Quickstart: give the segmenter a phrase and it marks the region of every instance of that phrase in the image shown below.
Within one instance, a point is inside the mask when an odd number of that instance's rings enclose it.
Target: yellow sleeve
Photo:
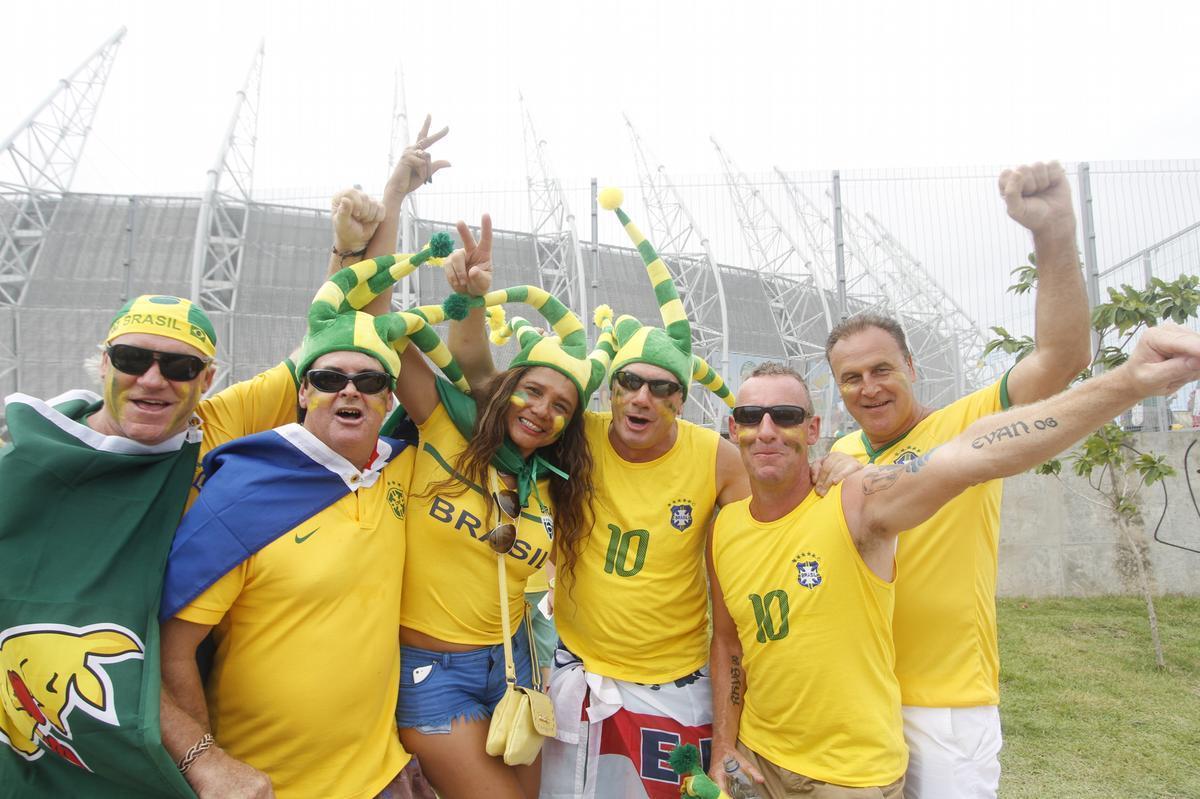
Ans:
[[[176,618],[193,623],[209,626],[216,626],[236,600],[243,589],[247,574],[249,560],[243,562],[222,577],[189,604],[176,613]]]
[[[297,386],[290,363],[285,361],[248,380],[237,383],[202,401],[197,411],[204,428],[204,445],[206,450],[249,434],[265,431],[297,420]]]

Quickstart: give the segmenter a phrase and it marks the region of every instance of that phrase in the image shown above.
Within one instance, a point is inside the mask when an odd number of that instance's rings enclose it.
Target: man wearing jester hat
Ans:
[[[439,232],[426,249],[411,257],[382,256],[339,271],[318,291],[308,317],[308,333],[294,361],[301,421],[221,446],[204,459],[204,488],[179,527],[170,555],[163,594],[163,685],[183,711],[164,732],[172,741],[216,742],[229,756],[268,775],[276,796],[375,796],[393,781],[410,759],[397,738],[394,716],[400,665],[397,643],[405,553],[405,526],[415,451],[399,440],[379,436],[400,368],[400,353],[411,341],[431,351],[441,345],[427,324],[441,309],[433,307],[375,317],[356,310],[428,258],[450,254],[451,238]],[[201,682],[195,656],[198,645],[212,633],[217,652],[206,684]],[[201,785],[216,792],[234,786]]]
[[[693,378],[730,404],[732,399],[720,376],[692,352],[690,328],[669,273],[658,255],[620,208],[619,191],[605,190],[600,203],[617,213],[643,258],[661,310],[663,328],[644,325],[631,316],[620,316],[612,327],[617,347],[608,376],[612,389],[612,413],[585,413],[583,427],[594,468],[587,533],[556,559],[555,618],[564,647],[558,651],[551,689],[559,722],[558,738],[545,744],[542,797],[659,795],[678,793],[678,780],[665,763],[643,755],[643,742],[658,734],[663,744],[689,742],[698,746],[711,735],[711,702],[705,665],[708,659],[707,592],[704,568],[705,537],[716,507],[744,497],[749,488],[735,447],[714,433],[679,418]],[[581,704],[591,689],[586,721],[581,723]],[[848,458],[841,468],[857,468]],[[600,308],[601,320],[612,313]]]

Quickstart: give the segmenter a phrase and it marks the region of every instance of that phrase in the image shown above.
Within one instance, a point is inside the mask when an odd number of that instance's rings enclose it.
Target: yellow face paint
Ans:
[[[750,427],[737,427],[737,437],[740,445],[750,445],[756,439],[756,428]]]
[[[366,404],[370,410],[381,416],[387,413],[387,392],[380,392],[375,394],[363,395]]]
[[[787,428],[778,428],[780,438],[790,447],[795,450],[799,450],[803,448],[806,439],[805,430],[805,425],[796,425],[798,426]]]
[[[322,402],[323,393],[321,392],[314,391],[309,397],[307,409],[310,411],[316,410],[326,403]]]
[[[512,405],[518,408],[524,408],[528,406],[528,396],[526,392],[518,390],[511,393],[509,400]]]
[[[566,417],[557,414],[553,416],[552,427],[552,431],[555,436],[561,434],[566,424]]]

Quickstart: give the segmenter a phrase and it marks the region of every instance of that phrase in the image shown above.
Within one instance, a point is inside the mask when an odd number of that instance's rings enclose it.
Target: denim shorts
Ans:
[[[460,653],[438,652],[407,646],[401,646],[401,674],[396,718],[399,728],[413,728],[424,734],[448,734],[455,719],[474,720],[488,718],[503,696],[506,687],[504,649],[502,643]],[[533,686],[529,637],[526,626],[522,624],[512,639],[513,656],[518,686]]]

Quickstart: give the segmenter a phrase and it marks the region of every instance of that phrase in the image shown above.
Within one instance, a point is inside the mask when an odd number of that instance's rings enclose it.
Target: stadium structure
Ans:
[[[71,192],[72,179],[125,31],[121,29],[97,48],[0,146],[0,397],[17,391],[43,398],[93,383],[82,362],[103,338],[114,311],[131,295],[150,292],[192,297],[208,311],[217,329],[220,356],[214,390],[257,373],[287,356],[303,336],[305,312],[327,268],[330,240],[328,211],[257,202],[252,197],[255,135],[263,51],[256,54],[201,197],[84,194]],[[807,376],[827,433],[843,424],[822,347],[831,327],[843,318],[875,309],[900,318],[918,366],[920,400],[939,406],[993,379],[980,328],[870,213],[853,211],[842,204],[835,172],[829,194],[814,198],[777,168],[787,191],[789,207],[771,208],[718,142],[713,143],[745,241],[746,263],[719,263],[669,174],[627,120],[646,212],[644,228],[671,270],[693,328],[695,349],[736,388],[743,373],[761,360],[785,360]],[[661,323],[640,255],[632,248],[581,242],[568,201],[527,108],[522,100],[531,230],[495,232],[494,260],[509,284],[538,284],[563,299],[590,327],[591,310],[602,302],[651,324]],[[441,301],[446,291],[444,279],[425,271],[404,280],[393,297],[396,308]],[[399,250],[412,252],[436,230],[453,230],[449,223],[422,218],[410,198],[404,209]],[[706,391],[692,390],[686,416],[703,424],[721,426],[727,410]],[[394,106],[391,162],[407,142],[407,121],[400,78]],[[804,238],[796,240],[783,219],[799,219]]]

